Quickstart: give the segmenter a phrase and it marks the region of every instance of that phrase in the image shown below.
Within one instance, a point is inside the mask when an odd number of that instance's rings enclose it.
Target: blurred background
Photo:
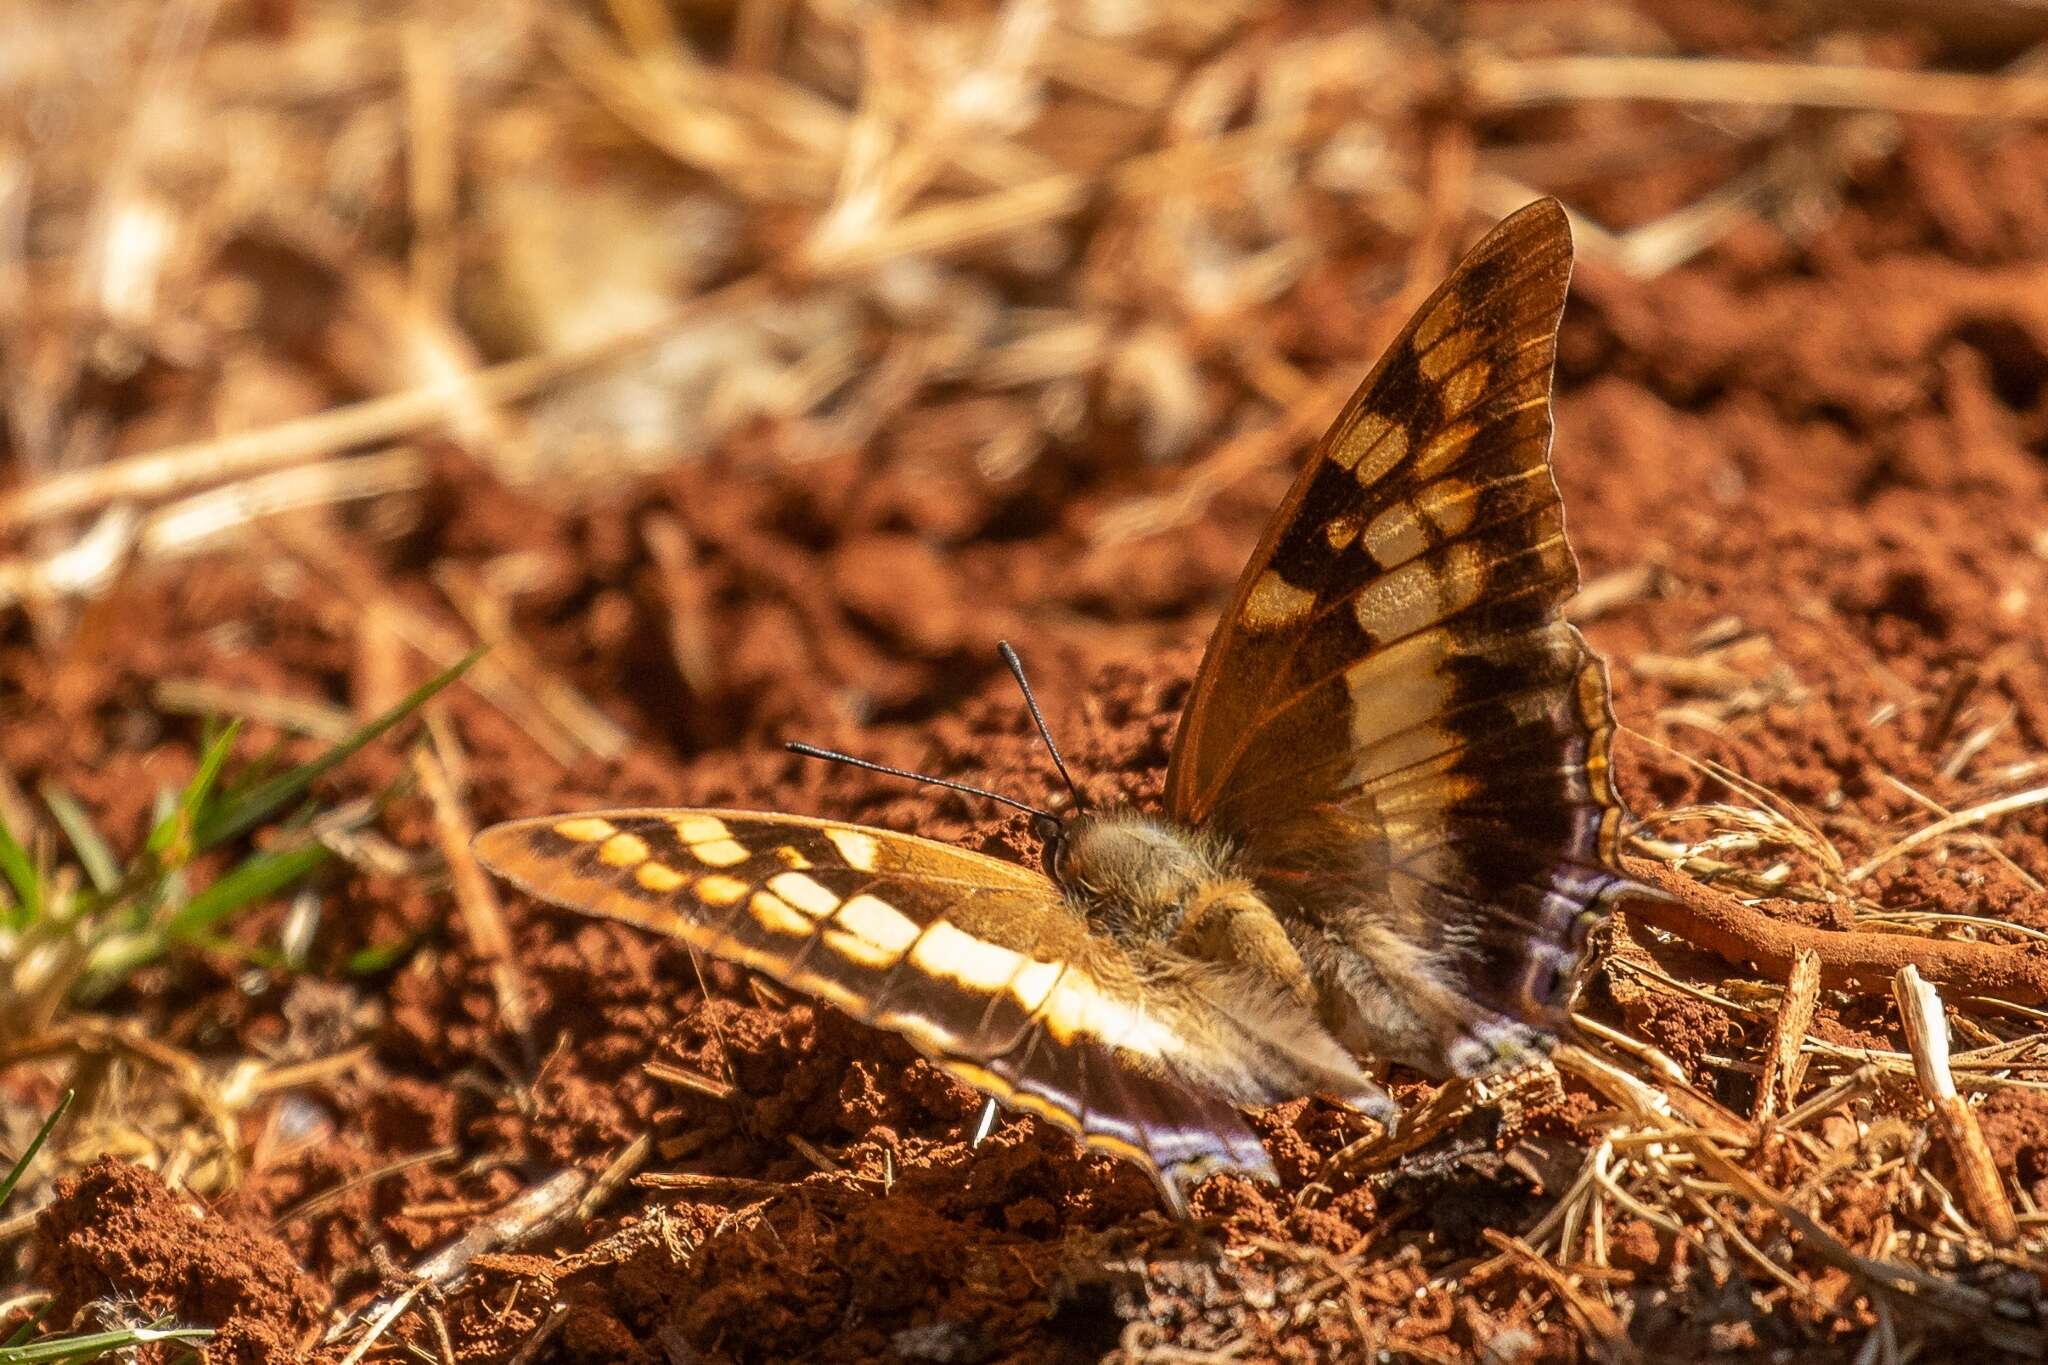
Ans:
[[[2030,0],[1397,0],[1376,6],[1284,0],[613,0],[609,3],[297,3],[293,0],[12,0],[0,25],[0,820],[10,901],[0,932],[0,1153],[19,1154],[68,1088],[75,1107],[0,1220],[0,1279],[59,1326],[95,1302],[232,1330],[250,1360],[308,1352],[381,1282],[558,1168],[624,1177],[710,1152],[749,1180],[882,1167],[866,1121],[758,1106],[777,1093],[837,1095],[848,1054],[723,1036],[686,959],[501,897],[465,853],[478,823],[585,804],[723,802],[870,819],[1011,848],[1017,832],[971,804],[798,764],[775,745],[795,735],[1045,798],[1049,791],[992,648],[1015,639],[1099,792],[1147,796],[1212,615],[1300,458],[1412,309],[1491,222],[1543,194],[1571,210],[1580,266],[1561,348],[1558,472],[1589,585],[1577,612],[1614,663],[1628,793],[1641,811],[1707,802],[1710,780],[1656,746],[1696,751],[1821,813],[1819,844],[1761,816],[1715,842],[1666,825],[1661,849],[1826,914],[2039,914],[2040,826],[2023,800],[2007,843],[1957,845],[1969,873],[1873,856],[1937,813],[2033,789],[2048,722],[2039,599],[2048,589],[2048,9]],[[610,1359],[600,1329],[778,1358],[807,1339],[758,1316],[765,1288],[691,1311],[613,1301],[572,1351],[561,1308],[447,1310],[478,1358]],[[158,1209],[171,1190],[261,1232],[197,1269],[160,1245],[126,1281],[87,1246],[88,1208]],[[1043,1190],[961,1215],[934,1247],[998,1227],[1048,1258],[1148,1207],[1142,1182],[1099,1195],[1033,1168]],[[1638,974],[1604,1001],[1699,1085],[1753,1085],[1720,1061],[1763,1039]],[[1399,1336],[1426,1275],[1348,1300],[1374,1332],[1463,1360],[1508,1323],[1566,1359],[1589,1328],[1552,1298]],[[308,765],[479,645],[490,651],[447,691],[343,767]],[[877,1082],[892,1124],[958,1141],[975,1106]],[[1628,1308],[1637,1323],[1746,1323],[1676,1293]],[[269,756],[304,779],[266,806],[228,778]],[[2006,1167],[2048,1190],[2042,1147],[2011,1138]],[[702,1284],[752,1283],[759,1266],[698,1258]],[[415,1315],[375,1350],[443,1348]],[[173,1280],[241,1295],[205,1317]],[[92,1162],[113,1151],[156,1173],[147,1188]]]
[[[0,340],[5,346],[5,603],[54,640],[123,573],[250,542],[263,518],[312,507],[371,546],[403,543],[487,479],[556,504],[644,497],[649,479],[721,455],[735,479],[824,464],[852,452],[914,545],[941,546],[1067,522],[1069,496],[1150,466],[1185,470],[1166,500],[1079,517],[1093,545],[1192,522],[1213,492],[1293,455],[1478,229],[1541,193],[1566,199],[1588,268],[1648,283],[1708,252],[1799,253],[1864,183],[1896,171],[1910,116],[1995,120],[2036,111],[2047,83],[2030,51],[2048,20],[2026,3],[1546,4],[1013,3],[909,6],[788,0],[373,6],[224,2],[14,6],[4,60],[6,158],[0,184]],[[2001,227],[1964,178],[1926,209],[1967,248],[1990,250]],[[689,556],[707,532],[661,523],[631,554]],[[538,590],[503,565],[500,591]]]

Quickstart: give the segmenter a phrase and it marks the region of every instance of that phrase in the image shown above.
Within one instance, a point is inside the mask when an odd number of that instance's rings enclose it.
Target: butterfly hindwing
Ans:
[[[1394,1053],[1432,1072],[1484,1070],[1535,1037],[1523,1025],[1553,1026],[1555,982],[1575,964],[1591,906],[1611,887],[1620,810],[1607,765],[1612,724],[1604,672],[1560,610],[1579,582],[1549,461],[1551,377],[1571,261],[1569,226],[1555,201],[1539,201],[1500,224],[1417,312],[1324,438],[1270,525],[1212,639],[1181,726],[1168,778],[1168,808],[1180,819],[1217,828],[1238,842],[1262,887],[1323,924],[1362,907],[1376,977],[1418,1016]]]
[[[1265,1099],[1254,1079],[1268,1067],[1258,1039],[1236,1027],[1200,990],[1140,985],[1152,973],[1089,928],[1049,879],[1031,869],[956,847],[883,830],[800,817],[729,811],[630,810],[508,822],[482,832],[474,847],[486,866],[541,899],[669,935],[835,1005],[859,1020],[899,1032],[955,1077],[1150,1170],[1176,1208],[1186,1185],[1215,1169],[1232,1168],[1272,1179],[1271,1162],[1219,1086],[1253,1103]],[[1332,1067],[1348,1066],[1331,1046]]]

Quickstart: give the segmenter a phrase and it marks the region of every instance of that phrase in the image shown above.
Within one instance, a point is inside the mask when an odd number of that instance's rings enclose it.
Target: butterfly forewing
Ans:
[[[1183,1187],[1214,1169],[1231,1168],[1271,1177],[1270,1160],[1230,1104],[1177,1074],[1223,1021],[1200,1019],[1201,1001],[1143,991],[1136,965],[1095,934],[1047,878],[1033,870],[956,847],[883,830],[791,816],[729,811],[631,810],[509,822],[484,831],[474,846],[484,864],[538,898],[663,933],[833,1004],[860,1020],[901,1033],[955,1077],[1150,1170],[1177,1208]]]
[[[1252,557],[1210,645],[1183,720],[1168,778],[1168,806],[1180,819],[1221,829],[1239,842],[1262,885],[1313,916],[1368,905],[1416,956],[1407,980],[1443,1040],[1437,1057],[1402,1056],[1437,1071],[1482,1069],[1524,1036],[1520,1022],[1548,1023],[1557,976],[1575,962],[1585,909],[1610,886],[1619,809],[1606,762],[1612,726],[1603,671],[1559,610],[1579,583],[1549,462],[1551,377],[1572,257],[1562,208],[1543,200],[1501,223],[1418,311],[1321,442]]]

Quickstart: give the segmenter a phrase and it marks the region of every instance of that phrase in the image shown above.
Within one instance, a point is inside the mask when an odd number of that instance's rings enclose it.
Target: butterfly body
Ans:
[[[1364,1068],[1393,1060],[1435,1077],[1483,1074],[1527,1058],[1565,1025],[1560,1001],[1592,927],[1620,888],[1606,674],[1560,609],[1579,581],[1549,463],[1551,369],[1571,259],[1563,210],[1543,200],[1500,224],[1416,313],[1319,445],[1254,551],[1205,653],[1168,766],[1164,811],[1080,811],[1052,833],[1044,872],[906,834],[790,815],[730,811],[640,810],[509,822],[477,837],[481,861],[538,897],[661,932],[769,975],[908,1039],[951,1075],[1149,1170],[1177,1210],[1186,1185],[1220,1168],[1271,1178],[1271,1162],[1237,1110],[1323,1094],[1390,1121],[1395,1111]]]

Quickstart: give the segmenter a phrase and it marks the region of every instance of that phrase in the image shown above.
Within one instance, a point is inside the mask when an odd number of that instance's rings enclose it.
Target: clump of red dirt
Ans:
[[[596,1172],[644,1135],[643,1177],[518,1255],[490,1255],[440,1308],[465,1360],[501,1359],[546,1330],[545,1360],[1086,1360],[1121,1344],[1331,1357],[1379,1348],[1443,1359],[1579,1360],[1580,1340],[1484,1233],[1533,1225],[1582,1159],[1596,1103],[1575,1089],[1472,1121],[1399,1170],[1321,1184],[1323,1162],[1367,1125],[1317,1100],[1258,1117],[1287,1183],[1277,1190],[1219,1177],[1197,1194],[1198,1228],[1167,1222],[1143,1178],[1029,1120],[1008,1118],[975,1147],[978,1100],[892,1040],[638,933],[506,898],[528,1035],[507,1031],[493,968],[422,879],[362,868],[332,880],[312,965],[341,999],[312,1001],[291,976],[199,954],[144,975],[114,1005],[176,1047],[232,1055],[365,1055],[293,1094],[319,1139],[278,1148],[204,1222],[139,1170],[104,1162],[69,1184],[40,1227],[37,1256],[62,1313],[113,1293],[190,1321],[224,1324],[239,1358],[285,1359],[314,1322],[378,1290],[386,1257],[410,1262],[564,1165]],[[1922,796],[1955,809],[1992,790],[2048,744],[2048,204],[2023,168],[2048,164],[2048,135],[1925,128],[1810,241],[1757,225],[1650,285],[1586,263],[1564,324],[1556,462],[1574,541],[1592,580],[1639,582],[1586,621],[1611,666],[1620,720],[1620,782],[1639,813],[1727,794],[1671,748],[1722,764],[1799,804],[1852,865],[1927,815]],[[993,483],[939,439],[921,468],[861,451],[793,470],[738,450],[636,487],[621,503],[569,511],[494,486],[449,454],[449,492],[413,508],[402,537],[340,525],[372,580],[430,611],[430,564],[519,562],[518,634],[636,741],[617,762],[553,758],[472,691],[448,697],[478,819],[632,803],[744,805],[865,820],[1030,859],[1029,824],[962,796],[796,759],[775,746],[796,736],[1048,802],[1059,788],[991,644],[1014,638],[1092,797],[1154,800],[1200,642],[1291,471],[1260,469],[1166,532],[1119,543],[1093,533],[1127,499],[1174,488],[1180,473],[1079,449]],[[54,658],[17,633],[0,638],[0,684],[27,703],[0,733],[0,760],[24,787],[61,779],[119,843],[139,839],[155,790],[191,771],[198,729],[149,705],[154,680],[185,675],[307,701],[360,695],[359,621],[310,578],[224,558],[126,585],[93,607]],[[1664,1048],[1706,1092],[1747,1113],[1753,1077],[1717,1064],[1755,1023],[1657,983],[1739,974],[1720,960],[1623,934],[1588,997],[1594,1014]],[[1613,1229],[1614,1265],[1646,1349],[1693,1359],[1746,1332],[1762,1347],[1848,1339],[1845,1321],[1796,1298],[1759,1326],[1703,1286],[1684,1243],[1636,1220]],[[2034,809],[1998,826],[1999,843],[1883,865],[1867,884],[1888,908],[1968,912],[2048,929],[2027,877],[2048,879],[2048,817]],[[1989,1138],[2038,1190],[2048,1177],[2039,1115],[2003,1096],[1985,1107]],[[673,519],[697,548],[685,607],[639,534],[651,516]],[[1843,1041],[1893,1037],[1886,1009],[1831,999],[1814,1032]],[[368,792],[404,769],[393,745],[365,755],[328,794]],[[388,820],[401,845],[431,847],[431,812],[408,795]],[[398,943],[397,965],[351,975],[352,955]],[[248,942],[274,941],[281,910],[237,925]],[[410,1316],[393,1331],[432,1356],[427,1328]],[[679,611],[709,654],[674,647]],[[1312,361],[1339,344],[1295,327]],[[247,753],[280,738],[251,726]]]
[[[55,1201],[37,1217],[35,1239],[43,1281],[53,1294],[45,1313],[51,1323],[68,1324],[90,1305],[98,1310],[105,1330],[171,1318],[181,1325],[219,1328],[209,1345],[209,1358],[253,1365],[289,1357],[320,1320],[327,1295],[301,1267],[291,1247],[247,1222],[207,1213],[169,1189],[153,1171],[108,1157],[59,1183]]]

